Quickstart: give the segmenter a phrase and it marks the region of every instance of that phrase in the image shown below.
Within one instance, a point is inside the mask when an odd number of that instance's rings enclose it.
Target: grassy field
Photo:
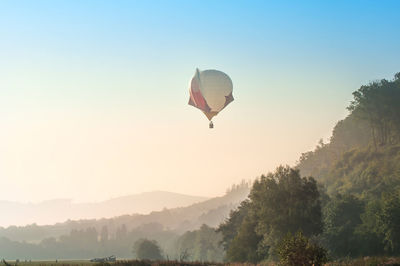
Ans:
[[[68,265],[77,266],[141,266],[176,265],[200,266],[211,265],[225,265],[221,263],[197,262],[189,262],[167,261],[160,261],[138,260],[118,260],[115,262],[91,262],[88,260],[59,260],[56,262],[55,260],[41,261],[20,261],[18,262],[9,260],[5,265],[3,261],[0,266],[70,266]],[[239,265],[244,265],[243,263]]]
[[[1,262],[0,266],[71,266],[69,265],[76,266],[170,266],[174,265],[189,266],[221,265],[236,266],[250,266],[255,264],[247,263],[226,263],[194,262],[165,261],[134,260],[118,260],[114,262],[95,263],[88,260],[58,260],[57,262],[54,260],[50,260],[46,261],[18,261],[20,262],[12,261],[5,261],[8,263]],[[379,266],[383,265],[388,266],[400,266],[400,257],[363,257],[365,258],[351,259],[343,259],[339,261],[326,263],[325,266],[348,266],[352,265],[359,266]],[[277,263],[267,262],[258,264],[258,266],[274,266],[278,265]]]
[[[43,265],[44,266],[52,266],[50,265],[59,266],[65,266],[69,265],[80,266],[78,265],[84,266],[95,265],[98,263],[91,262],[88,260],[58,260],[56,263],[56,260],[33,261],[28,261],[22,260],[17,262],[14,260],[15,261],[9,260],[7,260],[6,263],[12,266],[39,266]],[[1,266],[6,266],[5,262],[1,262]]]

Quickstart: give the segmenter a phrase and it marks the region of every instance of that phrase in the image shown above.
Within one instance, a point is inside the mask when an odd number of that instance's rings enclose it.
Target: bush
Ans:
[[[322,265],[328,261],[327,255],[327,251],[323,248],[319,246],[315,243],[310,242],[310,240],[303,235],[301,231],[298,231],[295,235],[287,234],[287,236],[281,240],[277,248],[277,253],[279,257],[281,266],[282,265],[304,266],[309,265]]]
[[[161,254],[161,250],[158,244],[155,240],[141,239],[139,239],[139,240],[135,242],[134,247],[133,253],[135,254],[138,259],[145,260],[162,260],[163,258]]]

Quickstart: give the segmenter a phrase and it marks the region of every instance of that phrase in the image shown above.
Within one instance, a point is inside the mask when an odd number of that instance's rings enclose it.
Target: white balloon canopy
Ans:
[[[234,100],[232,93],[233,89],[233,85],[231,80],[229,76],[223,72],[216,70],[207,70],[201,71],[197,68],[194,77],[191,79],[189,93],[190,91],[190,95],[189,104],[201,110],[206,116],[210,120],[229,104],[231,102]],[[212,127],[212,121],[209,126]]]

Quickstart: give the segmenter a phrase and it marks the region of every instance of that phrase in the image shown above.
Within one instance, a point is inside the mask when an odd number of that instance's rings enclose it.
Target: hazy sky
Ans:
[[[351,99],[351,93],[361,85],[380,78],[392,78],[400,69],[399,1],[252,1],[0,1],[0,200],[32,202],[56,198],[71,198],[77,201],[95,201],[117,196],[154,190],[163,190],[205,196],[221,195],[233,183],[254,178],[273,169],[280,164],[294,164],[301,153],[313,148],[321,137],[328,138],[335,123],[346,116],[345,108]],[[200,111],[188,105],[188,84],[197,66],[201,69],[219,69],[229,74],[233,81],[235,101],[214,119],[215,129],[208,129],[208,121]]]

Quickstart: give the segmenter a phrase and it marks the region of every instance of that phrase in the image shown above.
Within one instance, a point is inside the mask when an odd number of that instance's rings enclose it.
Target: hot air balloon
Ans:
[[[218,114],[222,110],[230,103],[234,100],[232,93],[233,87],[232,81],[228,75],[223,72],[216,70],[207,70],[201,71],[197,68],[194,77],[191,79],[189,92],[190,92],[189,104],[201,110],[210,121],[209,127],[213,128],[212,118]]]

